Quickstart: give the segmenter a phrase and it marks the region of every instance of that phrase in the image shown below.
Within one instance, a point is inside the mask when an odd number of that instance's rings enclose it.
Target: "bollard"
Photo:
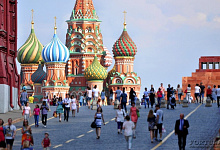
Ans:
[[[164,98],[162,99],[161,100],[161,104],[160,108],[166,108],[166,106]]]
[[[114,105],[114,109],[118,109],[118,105],[120,104],[118,100],[119,99],[115,99]]]
[[[139,109],[141,109],[141,103],[139,99],[137,99],[136,102],[136,107]]]
[[[207,97],[206,102],[205,108],[206,107],[212,107],[212,105],[210,97]]]
[[[187,102],[186,98],[184,98],[182,107],[188,107],[188,100]]]

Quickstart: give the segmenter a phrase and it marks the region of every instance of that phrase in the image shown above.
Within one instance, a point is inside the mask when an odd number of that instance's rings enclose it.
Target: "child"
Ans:
[[[45,138],[43,139],[41,145],[42,143],[43,150],[49,150],[49,147],[51,147],[51,143],[49,138],[49,134],[47,131],[45,134]]]
[[[22,150],[26,149],[31,150],[33,150],[33,148],[29,146],[33,146],[33,142],[32,144],[31,140],[32,142],[31,137],[29,133],[26,133],[27,137],[22,141]]]
[[[35,107],[33,111],[35,122],[35,127],[36,127],[40,126],[38,125],[40,112],[39,105],[35,105]]]
[[[130,120],[130,116],[127,115],[125,118],[126,120],[123,124],[123,129],[125,130],[124,133],[125,138],[127,143],[127,149],[130,150],[132,145],[132,133],[133,135],[132,131],[135,127],[134,123],[131,121]]]

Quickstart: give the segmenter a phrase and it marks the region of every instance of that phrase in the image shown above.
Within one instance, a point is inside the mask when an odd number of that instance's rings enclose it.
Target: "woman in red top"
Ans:
[[[0,120],[0,150],[2,148],[6,148],[5,137],[5,130],[4,125],[3,127],[4,122],[1,118]]]
[[[212,90],[210,86],[208,86],[207,93],[207,99],[208,97],[212,100],[213,100],[212,97]]]
[[[137,110],[139,113],[139,108],[138,110],[135,106],[135,103],[133,102],[131,102],[132,107],[130,109],[130,113],[131,121],[134,122],[135,128],[134,126],[133,133],[133,138],[136,138],[135,133],[137,122],[138,121]]]
[[[161,89],[159,88],[157,92],[158,104],[161,105],[161,100],[163,96],[162,93]]]

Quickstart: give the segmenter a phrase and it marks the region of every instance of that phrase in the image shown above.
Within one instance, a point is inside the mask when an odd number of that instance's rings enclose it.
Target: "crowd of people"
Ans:
[[[24,117],[23,126],[21,132],[22,134],[21,149],[30,148],[28,149],[33,149],[34,141],[31,127],[29,125],[29,119],[33,114],[35,122],[35,128],[39,127],[39,116],[41,116],[43,126],[47,128],[47,115],[50,110],[50,105],[56,106],[56,110],[55,112],[58,116],[60,123],[62,120],[61,116],[64,114],[63,120],[67,122],[69,121],[69,113],[72,112],[72,117],[76,117],[76,112],[79,112],[80,106],[88,106],[89,110],[93,101],[97,101],[97,111],[94,116],[96,127],[96,138],[100,140],[102,121],[105,126],[104,117],[102,107],[103,106],[107,105],[106,95],[108,95],[109,104],[113,105],[115,100],[119,101],[118,109],[116,111],[115,123],[117,121],[117,129],[118,134],[122,134],[124,129],[124,134],[127,144],[127,148],[131,150],[132,144],[132,139],[136,139],[136,131],[138,119],[140,116],[139,109],[135,106],[138,99],[137,94],[133,88],[131,88],[128,95],[123,87],[122,92],[119,86],[115,92],[110,88],[109,94],[106,94],[106,90],[99,91],[96,85],[92,89],[88,87],[85,93],[77,98],[74,95],[66,94],[65,98],[54,95],[54,97],[50,100],[45,96],[40,107],[38,103],[32,112],[29,102],[33,103],[33,96],[28,97],[26,90],[24,88],[20,98],[22,106],[22,114]],[[162,134],[164,130],[163,125],[163,112],[160,108],[162,98],[167,100],[167,109],[173,106],[173,98],[175,101],[174,107],[176,104],[176,99],[179,104],[184,96],[189,103],[204,103],[205,91],[206,89],[206,97],[210,98],[213,102],[217,102],[217,106],[219,107],[220,93],[220,84],[217,89],[215,84],[212,89],[209,85],[207,89],[202,83],[195,85],[194,90],[195,91],[194,95],[195,99],[193,100],[191,91],[192,89],[190,83],[184,91],[178,84],[176,89],[169,84],[166,90],[163,86],[162,82],[157,92],[152,84],[149,91],[146,86],[141,103],[144,105],[145,109],[151,107],[152,109],[155,105],[155,110],[150,109],[147,116],[148,128],[150,132],[151,143],[156,141],[161,142],[162,140]],[[9,117],[7,126],[3,126],[4,122],[0,118],[0,148],[12,149],[14,139],[16,135],[16,127],[12,123],[12,119]],[[189,124],[187,120],[184,120],[184,114],[180,114],[180,119],[176,121],[175,132],[178,136],[179,144],[180,149],[185,149],[186,139],[188,132]],[[45,136],[41,144],[45,150],[49,148],[51,144],[49,137],[49,133],[45,133]],[[127,103],[131,104],[130,110],[128,112]]]

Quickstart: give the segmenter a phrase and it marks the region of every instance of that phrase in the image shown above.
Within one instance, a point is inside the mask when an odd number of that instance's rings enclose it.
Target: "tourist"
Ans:
[[[146,87],[144,93],[144,98],[145,110],[146,108],[146,102],[148,105],[148,109],[149,107],[149,97],[150,93],[147,89]]]
[[[111,106],[113,103],[113,90],[111,88],[110,93],[109,99],[110,101]]]
[[[201,104],[201,100],[203,105],[203,103],[205,90],[205,87],[201,81],[200,86],[200,90],[201,88],[200,93],[200,102]]]
[[[100,94],[99,90],[97,89],[97,85],[95,85],[92,91],[93,96],[93,100],[96,104],[98,100],[98,98]]]
[[[100,107],[98,107],[97,109],[97,113],[96,111],[94,118],[96,123],[96,131],[97,139],[100,139],[101,129],[102,120],[104,125],[105,125],[104,118],[104,116],[102,112],[102,108]]]
[[[201,90],[198,83],[197,85],[196,83],[195,90],[195,97],[198,104],[198,98],[200,95],[200,90]]]
[[[29,103],[33,103],[34,99],[35,98],[31,95],[33,94],[31,94],[28,99]]]
[[[179,104],[181,104],[181,96],[183,96],[183,91],[181,87],[180,88],[180,84],[178,84],[177,87],[176,92],[177,90],[178,96]]]
[[[77,107],[78,102],[77,101],[75,97],[73,96],[75,95],[71,95],[71,100],[70,107],[72,111],[72,117],[75,117],[75,114]]]
[[[33,146],[32,137],[29,133],[27,133],[25,138],[24,139],[23,141],[22,139],[22,146],[21,150],[33,150],[33,147],[30,146]]]
[[[131,101],[131,103],[136,101],[135,100],[136,93],[132,87],[129,94],[129,97]]]
[[[123,88],[123,91],[121,95],[121,108],[125,110],[126,114],[127,112],[127,106],[126,108],[127,100],[127,94],[125,92],[125,88]]]
[[[167,109],[169,109],[169,101],[172,94],[171,88],[169,83],[168,85],[167,92]]]
[[[151,107],[152,109],[155,102],[155,91],[153,87],[153,85],[151,85],[150,94],[150,99]]]
[[[216,85],[214,85],[212,91],[212,99],[215,101],[217,101],[216,89]]]
[[[59,122],[61,122],[61,115],[64,111],[63,110],[63,106],[62,97],[59,97],[57,104],[57,108],[56,109],[58,115],[59,113]]]
[[[85,92],[83,96],[84,98],[83,102],[83,106],[86,106],[87,105],[88,97],[87,93],[87,89],[85,89]]]
[[[162,98],[164,98],[165,90],[164,86],[163,88],[163,83],[160,84],[162,85],[158,88],[160,88],[162,92]]]
[[[153,143],[154,133],[155,128],[156,124],[156,118],[153,112],[153,110],[150,110],[148,114],[148,119],[147,117],[149,132],[150,130],[151,143]]]
[[[213,104],[212,94],[212,90],[210,86],[208,86],[208,89],[206,91],[207,98],[210,98]]]
[[[3,127],[4,123],[4,122],[1,118],[0,120],[0,149],[3,148],[3,149],[6,148],[5,137],[6,130],[4,126]]]
[[[188,134],[189,123],[187,119],[186,121],[184,118],[184,114],[180,114],[180,119],[178,120],[176,120],[175,129],[175,135],[178,135],[178,141],[179,149],[182,150],[182,149],[185,150],[186,142],[186,138]]]
[[[42,104],[40,109],[42,110],[42,114],[41,112],[42,116],[42,123],[46,129],[47,119],[47,115],[49,108],[45,101],[44,100],[43,104]]]
[[[28,140],[33,144],[34,143],[33,140],[32,131],[31,126],[29,126],[28,120],[25,119],[23,122],[23,125],[21,130],[22,136],[22,145],[23,147],[23,143],[26,139],[30,139]]]
[[[105,93],[104,88],[101,93],[101,98],[103,107],[105,104]]]
[[[31,109],[29,105],[29,101],[28,103],[27,101],[23,109],[24,113],[24,119],[28,120],[29,122],[29,118],[31,117]]]
[[[135,126],[133,122],[131,120],[130,122],[130,117],[127,115],[125,118],[126,120],[123,124],[124,135],[127,143],[127,149],[130,150],[131,150],[132,144],[132,133],[133,135],[132,131],[134,130]]]
[[[5,136],[7,148],[7,150],[12,150],[13,145],[16,134],[16,127],[12,124],[12,120],[10,117],[8,120],[8,125],[5,126],[6,132],[5,131]]]
[[[216,88],[217,101],[217,106],[219,107],[220,106],[219,102],[220,98],[220,86],[219,84],[217,90]]]
[[[53,104],[53,106],[56,106],[58,97],[57,98],[55,94],[52,100]]]
[[[79,100],[79,105],[82,106],[83,106],[84,96],[82,95],[80,95]],[[72,98],[71,97],[71,99],[72,99]]]
[[[39,120],[40,110],[39,105],[35,105],[35,107],[33,111],[35,122],[35,127],[38,127],[39,125]]]
[[[124,120],[124,119],[126,115],[125,111],[121,108],[121,105],[118,105],[118,110],[116,110],[116,115],[115,119],[117,123],[118,130],[118,134],[121,133],[122,135],[122,128]]]
[[[23,108],[26,103],[28,98],[28,93],[27,95],[26,89],[24,89],[20,96],[22,108],[23,111]]]
[[[162,93],[161,89],[159,88],[157,92],[157,96],[158,104],[161,105],[161,100],[163,96]]]
[[[156,116],[157,127],[155,137],[156,139],[154,140],[161,142],[162,140],[162,132],[163,118],[163,111],[161,110],[159,105],[157,103],[156,108],[157,112],[156,110],[157,118]],[[159,130],[160,138],[161,139],[157,139],[158,130]]]
[[[189,83],[186,90],[186,99],[189,103],[190,100],[191,94],[191,85]]]
[[[68,122],[70,108],[70,104],[71,100],[70,99],[70,95],[68,94],[66,94],[66,97],[63,101],[64,106],[65,104],[64,111],[64,122],[66,120]]]
[[[97,104],[97,108],[100,107],[101,107],[101,98],[98,98]]]
[[[47,132],[46,131],[44,139],[42,140],[41,144],[43,148],[43,150],[49,150],[49,147],[51,147],[51,142],[49,138],[49,133]]]
[[[90,109],[91,102],[92,98],[92,91],[90,87],[87,87],[87,92],[88,100],[87,101],[88,105],[88,109]]]
[[[120,97],[122,92],[118,86],[116,91],[115,92],[116,98],[119,102],[120,101]]]
[[[131,121],[134,122],[135,128],[134,126],[133,134],[133,138],[136,138],[136,133],[135,135],[137,123],[138,120],[137,111],[139,112],[139,108],[138,110],[135,106],[135,103],[133,102],[131,102],[132,107],[130,109],[130,115],[128,116],[131,116]]]

